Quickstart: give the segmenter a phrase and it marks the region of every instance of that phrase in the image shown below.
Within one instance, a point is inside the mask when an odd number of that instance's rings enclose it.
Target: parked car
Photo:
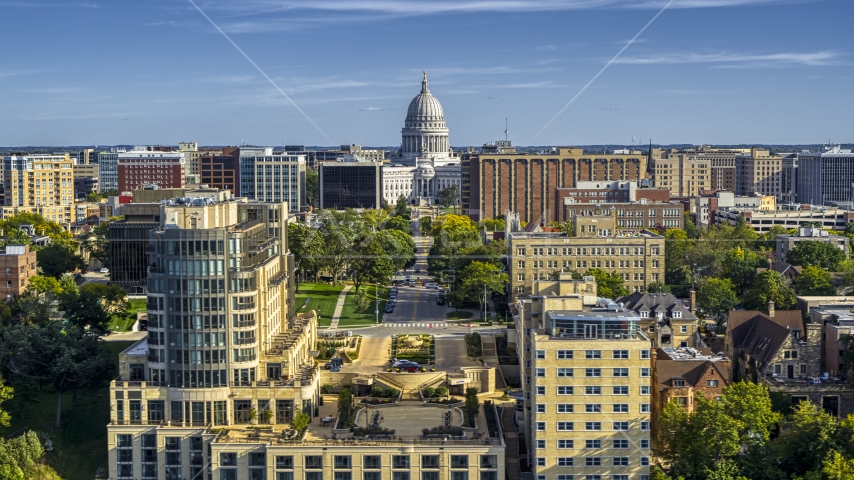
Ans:
[[[444,305],[445,303],[445,298],[443,297],[438,297],[437,300],[437,305]]]
[[[387,313],[392,313],[394,308],[394,305],[392,304],[387,304],[384,309],[384,312]]]
[[[107,268],[101,268],[100,271],[100,273],[106,274],[109,273],[109,269]]]

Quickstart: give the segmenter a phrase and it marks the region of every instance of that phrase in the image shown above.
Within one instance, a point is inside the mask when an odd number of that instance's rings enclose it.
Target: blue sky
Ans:
[[[453,146],[477,145],[503,137],[504,117],[509,117],[510,138],[518,145],[629,143],[633,140],[660,143],[790,143],[851,142],[854,123],[854,37],[852,0],[676,0],[584,93],[538,136],[555,115],[669,0],[196,0],[198,4],[319,127],[315,128],[186,0],[0,0],[5,42],[0,58],[0,145],[145,144],[197,141],[203,144],[330,144],[397,145],[408,102],[420,90],[421,70],[427,70],[432,93],[442,102]]]

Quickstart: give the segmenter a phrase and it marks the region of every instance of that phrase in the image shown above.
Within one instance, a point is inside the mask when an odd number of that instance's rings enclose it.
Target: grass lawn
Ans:
[[[299,284],[299,292],[295,297],[295,303],[298,313],[304,313],[310,310],[315,310],[321,316],[317,326],[329,326],[341,291],[344,287],[344,283],[334,286],[323,283],[311,283],[303,282]],[[301,308],[306,302],[308,299],[308,303],[305,308]]]
[[[109,388],[105,387],[94,391],[78,391],[77,403],[72,403],[73,394],[69,392],[63,395],[62,428],[58,430],[53,430],[52,439],[55,450],[47,455],[48,462],[64,480],[92,480],[98,467],[108,467],[106,426],[109,421]],[[27,429],[48,433],[54,427],[57,395],[50,388],[46,387],[40,398],[37,393],[12,400],[3,405],[12,416],[11,427],[0,429],[0,434],[7,435],[22,429]],[[105,342],[112,352],[117,364],[119,352],[130,346],[133,342]]]
[[[356,312],[354,304],[355,300],[355,288],[351,288],[347,295],[339,323],[339,328],[345,326],[368,325],[372,325],[376,323],[376,316],[374,312],[375,300],[375,289],[373,285],[362,285],[360,288],[367,293],[368,298],[371,300],[371,306],[364,312]],[[379,321],[382,322],[386,300],[388,293],[388,288],[384,287],[379,287],[378,291],[379,297]]]
[[[456,311],[454,312],[450,312],[446,314],[447,319],[452,320],[464,319],[468,319],[472,317],[473,313],[469,311]]]
[[[138,298],[134,299],[130,299],[128,309],[125,315],[112,315],[108,327],[113,329],[115,331],[124,332],[129,331],[136,320],[136,316],[137,312],[146,310],[146,299],[142,298]]]

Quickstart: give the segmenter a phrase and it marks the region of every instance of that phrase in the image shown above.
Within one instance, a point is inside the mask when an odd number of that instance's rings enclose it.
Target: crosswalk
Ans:
[[[436,322],[434,323],[382,323],[383,327],[390,328],[447,328],[448,324],[445,322]]]

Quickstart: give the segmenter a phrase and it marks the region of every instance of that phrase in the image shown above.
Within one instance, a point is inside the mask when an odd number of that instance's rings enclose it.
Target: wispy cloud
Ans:
[[[100,7],[97,3],[93,2],[49,2],[27,1],[0,1],[0,7],[19,8],[96,8]]]
[[[717,64],[721,67],[737,67],[744,68],[778,66],[795,65],[820,66],[839,65],[843,64],[843,54],[835,51],[818,51],[820,52],[796,53],[792,52],[761,54],[731,53],[726,52],[706,54],[684,53],[663,54],[650,56],[626,57],[618,59],[615,63],[638,65],[678,64],[698,63]]]
[[[564,87],[565,85],[556,84],[552,81],[540,81],[542,82],[519,83],[510,84],[502,85],[495,85],[492,87],[501,88],[517,89],[534,88],[549,88]]]
[[[370,112],[379,111],[384,111],[384,109],[380,107],[362,107],[364,108],[360,108],[359,111],[366,111]]]

